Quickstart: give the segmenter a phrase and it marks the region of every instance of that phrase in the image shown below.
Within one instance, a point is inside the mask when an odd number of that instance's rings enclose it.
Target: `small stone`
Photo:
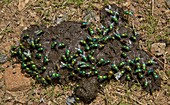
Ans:
[[[154,55],[159,56],[164,55],[165,54],[165,50],[166,44],[164,43],[155,43],[151,45],[151,51]]]
[[[15,68],[10,67],[5,70],[4,78],[5,80],[6,89],[10,91],[14,91],[25,90],[25,89],[30,87],[31,85],[30,79],[24,76],[25,75],[21,73],[21,65],[16,65]]]
[[[1,54],[0,52],[0,64],[2,64],[6,62],[7,60],[7,56],[5,54]]]
[[[70,96],[66,98],[66,103],[67,105],[71,105],[75,103],[75,98]]]

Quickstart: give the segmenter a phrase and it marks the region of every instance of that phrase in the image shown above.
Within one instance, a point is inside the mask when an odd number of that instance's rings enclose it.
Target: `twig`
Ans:
[[[8,23],[5,27],[5,28],[0,31],[0,34],[9,26],[10,22],[8,22]],[[2,40],[3,39],[5,35],[4,34],[1,38],[1,42]]]
[[[161,63],[160,67],[161,66],[161,68],[165,69],[166,68],[161,65],[168,65],[167,66],[169,69],[170,67],[168,64],[166,64],[157,58],[150,52],[146,49],[147,48],[142,47],[142,50],[149,54],[150,56],[154,57],[154,58],[157,62]]]

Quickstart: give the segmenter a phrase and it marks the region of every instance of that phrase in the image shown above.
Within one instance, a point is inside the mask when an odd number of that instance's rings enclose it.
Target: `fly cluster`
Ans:
[[[113,9],[110,5],[104,9],[108,17],[107,27],[103,25],[94,29],[90,27],[90,23],[86,22],[82,22],[81,27],[83,29],[85,29],[88,34],[87,36],[79,40],[75,40],[78,42],[75,46],[71,46],[71,43],[66,43],[66,40],[62,40],[58,41],[57,39],[47,37],[48,33],[44,30],[38,30],[34,31],[34,35],[25,34],[21,37],[21,41],[19,45],[11,47],[11,56],[19,59],[21,63],[21,67],[23,71],[30,75],[38,81],[45,85],[53,83],[67,77],[71,80],[80,80],[83,78],[87,78],[96,77],[98,82],[102,83],[111,79],[114,79],[122,81],[135,82],[139,82],[144,89],[151,92],[161,85],[159,84],[160,77],[155,71],[154,65],[158,65],[154,58],[150,58],[148,55],[141,53],[141,55],[137,49],[138,35],[133,29],[131,32],[122,32],[122,30],[130,30],[123,22],[123,16],[133,16],[133,12],[129,11],[121,11],[117,9]],[[54,52],[60,56],[57,59],[53,60],[49,53]],[[78,84],[75,89],[75,90],[79,88]],[[76,100],[79,100],[79,97],[76,97]],[[156,88],[153,87],[157,84]],[[56,70],[50,70],[54,68]],[[117,44],[115,47],[115,42]],[[106,52],[109,50],[111,52]],[[145,55],[148,57],[146,59]]]

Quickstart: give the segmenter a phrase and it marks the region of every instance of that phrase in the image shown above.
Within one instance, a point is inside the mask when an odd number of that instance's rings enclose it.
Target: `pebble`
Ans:
[[[71,105],[75,103],[75,101],[74,97],[67,97],[66,102],[67,105]]]
[[[0,53],[0,64],[2,64],[6,62],[7,60],[7,55],[3,54]]]

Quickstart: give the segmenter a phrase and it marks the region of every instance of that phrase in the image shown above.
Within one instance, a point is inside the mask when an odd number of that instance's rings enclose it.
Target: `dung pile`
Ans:
[[[160,88],[160,84],[161,80],[159,76],[154,70],[160,67],[157,62],[143,51],[138,48],[139,35],[130,27],[127,26],[128,22],[126,18],[130,17],[134,14],[130,11],[126,11],[114,5],[104,7],[101,11],[101,22],[102,26],[95,29],[89,23],[85,22],[64,22],[56,26],[50,27],[48,28],[44,26],[32,26],[28,29],[23,31],[20,42],[19,46],[13,46],[11,52],[11,56],[18,58],[22,66],[22,70],[34,78],[39,82],[45,85],[59,83],[63,85],[69,82],[73,81],[77,83],[75,87],[73,96],[75,100],[80,100],[85,102],[83,103],[90,103],[97,95],[99,89],[99,85],[112,79],[119,80],[122,82],[129,81],[130,87],[134,82],[139,82],[144,89],[149,92],[153,92],[155,90]]]

